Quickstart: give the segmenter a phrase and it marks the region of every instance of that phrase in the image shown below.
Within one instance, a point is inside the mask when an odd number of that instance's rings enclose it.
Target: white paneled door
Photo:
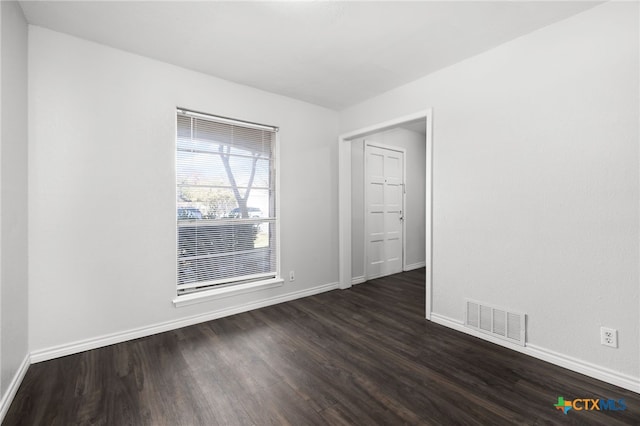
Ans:
[[[384,146],[365,144],[365,196],[366,278],[370,279],[397,273],[403,271],[404,179],[404,150]]]

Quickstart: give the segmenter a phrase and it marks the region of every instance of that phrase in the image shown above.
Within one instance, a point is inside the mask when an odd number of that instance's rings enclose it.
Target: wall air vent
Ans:
[[[493,336],[525,347],[526,337],[526,333],[525,329],[526,323],[526,315],[522,313],[518,313],[470,300],[466,300],[465,326]]]

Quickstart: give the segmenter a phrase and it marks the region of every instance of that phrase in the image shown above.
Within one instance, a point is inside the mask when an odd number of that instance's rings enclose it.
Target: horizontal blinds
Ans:
[[[272,278],[277,274],[277,257],[275,195],[275,129],[264,126],[247,127],[243,123],[201,114],[192,115],[178,110],[177,121],[176,164],[177,270],[177,286],[179,294],[207,289],[212,287]]]

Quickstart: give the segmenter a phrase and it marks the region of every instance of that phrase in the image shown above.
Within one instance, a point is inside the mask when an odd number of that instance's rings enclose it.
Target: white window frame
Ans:
[[[202,113],[179,107],[175,113],[185,113],[194,117],[214,118],[220,121],[228,120],[228,123],[250,127],[275,129],[273,167],[275,171],[275,235],[276,245],[275,249],[276,259],[276,275],[267,279],[248,282],[234,283],[231,279],[228,285],[221,286],[190,293],[177,295],[173,300],[174,307],[181,307],[263,290],[283,286],[284,280],[281,276],[281,255],[280,232],[280,160],[280,136],[277,127],[271,126],[209,114]],[[177,290],[178,265],[176,261],[175,281]],[[174,135],[177,135],[177,119],[176,121]],[[173,155],[177,155],[175,147]],[[176,237],[176,249],[176,253],[178,241]],[[175,217],[175,206],[173,213]]]

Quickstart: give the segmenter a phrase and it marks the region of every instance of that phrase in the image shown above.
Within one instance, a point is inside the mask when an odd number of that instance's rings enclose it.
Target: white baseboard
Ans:
[[[462,321],[457,320],[435,313],[431,313],[431,320],[436,323],[447,327],[482,339],[533,357],[570,370],[640,394],[640,378],[628,375],[618,372],[572,357],[544,348],[528,343],[525,347],[499,339],[464,326]]]
[[[360,284],[366,282],[366,280],[365,276],[360,276],[356,277],[353,277],[351,283],[353,285]]]
[[[424,261],[420,262],[407,265],[404,266],[404,272],[405,272],[421,268],[426,267],[426,262]]]
[[[200,323],[256,309],[322,293],[339,288],[339,282],[316,286],[312,288],[289,293],[281,296],[277,296],[242,305],[198,315],[115,333],[110,334],[34,351],[31,354],[31,362],[36,363],[93,349],[148,336]]]
[[[19,388],[22,382],[31,363],[29,354],[27,354],[18,369],[10,383],[0,402],[0,423],[2,423]]]

